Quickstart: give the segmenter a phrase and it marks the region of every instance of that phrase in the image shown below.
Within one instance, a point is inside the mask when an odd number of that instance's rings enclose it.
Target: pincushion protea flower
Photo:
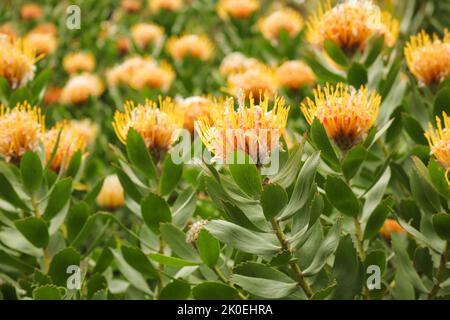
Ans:
[[[396,220],[392,219],[386,219],[382,227],[379,232],[385,239],[391,239],[391,235],[394,233],[402,233],[406,232],[399,224]]]
[[[281,31],[285,30],[290,38],[295,37],[299,33],[303,26],[303,20],[301,16],[298,12],[293,9],[284,7],[275,10],[266,17],[259,20],[258,25],[261,32],[265,38],[271,40],[276,41],[278,38]]]
[[[246,98],[249,98],[251,94],[257,101],[259,99],[260,95],[266,92],[270,95],[274,94],[278,88],[278,80],[275,71],[270,67],[262,64],[256,67],[248,69],[241,73],[232,74],[228,78],[228,87],[226,88],[229,93],[237,97],[242,89]]]
[[[164,28],[161,27],[155,24],[149,23],[139,23],[131,27],[131,35],[133,40],[136,44],[138,48],[142,49],[146,48],[150,44],[155,44],[162,40],[164,33]]]
[[[31,47],[35,50],[37,54],[44,56],[52,53],[56,50],[57,46],[57,40],[54,34],[48,32],[44,32],[32,31],[25,36],[24,39],[29,45]]]
[[[206,35],[188,34],[180,37],[172,36],[167,42],[167,50],[174,60],[181,60],[186,57],[189,56],[205,61],[211,59],[213,55],[214,51],[214,46],[210,39]]]
[[[100,78],[96,75],[87,73],[82,74],[71,77],[64,87],[61,94],[61,102],[67,104],[81,104],[87,101],[91,97],[97,97],[101,95],[104,91],[104,87],[103,83]]]
[[[306,84],[312,84],[315,80],[314,74],[311,69],[307,64],[302,61],[296,60],[290,60],[292,61],[287,61],[282,64],[277,68],[276,72],[280,85],[287,88],[292,89],[297,89],[301,87]]]
[[[228,76],[236,73],[240,73],[244,72],[249,69],[258,67],[263,64],[256,59],[247,57],[243,54],[239,52],[234,52],[227,55],[222,61],[219,70],[222,76]]]
[[[385,45],[392,46],[395,42],[399,32],[399,24],[387,12],[381,13],[379,7],[367,0],[348,0],[339,4],[332,8],[329,1],[319,7],[316,13],[312,13],[310,18],[307,23],[307,32],[306,37],[309,42],[317,47],[322,48],[326,40],[330,40],[340,47],[345,53],[352,54],[357,50],[363,50],[369,39],[375,35],[385,35]]]
[[[35,51],[27,42],[20,38],[14,39],[4,36],[0,37],[0,76],[5,78],[13,89],[17,88],[24,85],[34,77],[36,67],[35,64],[39,59]]]
[[[34,3],[26,3],[21,7],[20,14],[22,19],[25,20],[30,21],[40,19],[43,15],[43,11],[42,9],[38,4]]]
[[[12,109],[8,108],[3,105],[0,106],[0,155],[7,161],[18,163],[25,152],[37,150],[42,139],[45,128],[44,117],[41,113],[40,109],[36,107],[31,107],[27,101],[19,103]]]
[[[257,0],[248,0],[244,1],[240,0],[220,0],[217,5],[217,11],[219,16],[223,18],[230,16],[237,19],[245,19],[249,18],[252,14],[260,8],[260,2]]]
[[[446,175],[447,181],[450,186],[450,181],[448,177],[450,170],[450,117],[443,111],[443,125],[440,118],[436,116],[436,128],[435,130],[430,122],[429,126],[429,130],[425,134],[431,149],[431,153],[436,159],[446,170]]]
[[[164,153],[173,145],[178,137],[183,124],[183,115],[181,110],[177,108],[171,99],[167,98],[163,100],[159,98],[159,109],[154,101],[147,100],[144,105],[138,104],[136,107],[132,101],[127,101],[124,107],[124,112],[116,111],[114,118],[113,126],[117,136],[122,143],[126,144],[127,134],[131,128],[137,131],[142,137],[147,147],[155,160],[159,160]]]
[[[183,0],[148,0],[149,6],[152,12],[157,12],[161,10],[172,11],[172,12],[176,11],[181,8],[183,4]]]
[[[104,208],[111,209],[115,209],[124,205],[125,201],[124,196],[124,191],[117,176],[118,175],[110,175],[105,178],[101,190],[98,195],[96,201],[99,206]]]
[[[45,105],[49,105],[57,103],[60,101],[61,91],[62,93],[62,88],[58,86],[50,85],[46,90],[43,99],[43,101]]]
[[[445,28],[443,39],[441,41],[435,33],[432,38],[422,30],[418,35],[413,35],[407,43],[405,47],[404,52],[409,70],[418,79],[421,84],[429,85],[433,85],[437,84],[444,79],[450,76],[450,32]]]
[[[184,116],[184,128],[190,132],[192,137],[194,133],[194,125],[195,121],[204,118],[209,118],[210,111],[211,105],[212,107],[213,102],[210,98],[206,97],[197,96],[194,96],[183,99],[177,99],[176,102],[177,106],[183,110]]]
[[[59,171],[62,167],[67,168],[73,155],[78,151],[80,151],[84,154],[87,146],[87,142],[84,136],[80,134],[80,132],[73,127],[69,121],[62,121],[54,125],[50,130],[45,133],[44,140],[47,161],[49,161],[55,148],[56,147],[56,151],[53,160],[50,165],[50,168],[55,171]],[[57,141],[59,145],[55,146]],[[59,142],[58,140],[59,135]]]
[[[122,0],[121,3],[121,5],[122,9],[128,13],[133,13],[137,12],[141,9],[142,5],[141,0]]]
[[[97,135],[98,129],[98,128],[97,124],[92,122],[90,119],[86,118],[85,119],[77,120],[71,120],[67,122],[67,124],[71,129],[72,131],[76,132],[77,136],[78,136],[82,137],[80,138],[85,141],[87,145],[89,145],[93,144]]]
[[[88,52],[74,52],[66,55],[63,60],[63,67],[66,72],[70,74],[74,74],[80,72],[91,72],[94,70],[96,62],[94,57],[92,53]]]
[[[226,162],[229,158],[230,154],[236,151],[242,151],[249,155],[253,162],[259,166],[265,164],[269,158],[271,151],[279,146],[279,140],[283,132],[286,125],[289,109],[284,103],[284,99],[279,97],[275,97],[272,107],[269,111],[269,97],[266,93],[257,106],[251,96],[249,105],[245,106],[245,99],[241,99],[237,110],[234,109],[233,99],[218,101],[216,105],[211,108],[210,118],[204,118],[195,123],[195,128],[201,139],[210,152],[214,154],[212,161]]]
[[[308,97],[301,105],[301,109],[305,117],[310,125],[316,117],[322,123],[329,137],[334,140],[341,150],[348,150],[355,144],[362,140],[363,136],[373,125],[377,117],[381,101],[381,97],[375,92],[369,93],[367,88],[363,86],[358,90],[352,87],[338,83],[335,88],[327,83],[324,88],[318,87],[314,91],[314,101]]]

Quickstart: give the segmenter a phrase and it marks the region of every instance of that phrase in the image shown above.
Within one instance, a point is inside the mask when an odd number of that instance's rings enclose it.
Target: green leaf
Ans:
[[[174,257],[162,255],[162,254],[151,253],[147,255],[150,259],[154,261],[165,265],[177,267],[193,266],[197,266],[201,263],[194,261],[189,261],[182,259]]]
[[[383,196],[391,178],[391,171],[390,167],[387,167],[383,174],[371,189],[366,193],[365,198],[365,202],[363,207],[361,220],[364,222],[369,218],[369,216],[378,205],[382,199]]]
[[[288,283],[295,281],[293,279],[284,273],[274,268],[260,263],[254,262],[245,262],[235,267],[234,272],[236,274],[256,278],[261,278],[273,280]]]
[[[302,273],[306,276],[311,276],[317,273],[322,269],[326,262],[329,256],[330,256],[336,251],[339,241],[340,232],[341,232],[342,221],[340,218],[333,226],[329,231],[327,235],[321,244],[314,257],[311,263]]]
[[[203,262],[208,266],[212,268],[215,266],[219,258],[220,252],[220,245],[219,241],[215,238],[207,231],[203,229],[200,233],[196,243],[200,256]]]
[[[70,160],[68,168],[67,167],[66,174],[67,176],[76,177],[81,166],[83,154],[82,154],[81,150],[77,150],[73,155]]]
[[[42,181],[43,175],[42,165],[39,157],[36,153],[30,152],[26,152],[23,156],[21,160],[20,166],[22,178],[25,187],[31,194],[37,191],[41,185]]]
[[[170,194],[177,185],[179,181],[182,176],[183,170],[183,164],[177,164],[173,163],[172,159],[171,154],[167,154],[167,155],[163,163],[162,172],[160,179],[160,191],[162,195]]]
[[[434,102],[433,113],[436,117],[437,116],[441,117],[443,112],[445,111],[448,113],[450,102],[450,87],[446,87],[440,90],[439,90],[437,94]]]
[[[351,217],[355,217],[359,214],[360,210],[360,205],[358,200],[349,186],[339,177],[329,176],[326,182],[325,189],[327,197],[333,206],[343,213]]]
[[[450,199],[450,188],[448,182],[447,184],[446,175],[447,174],[443,167],[433,159],[430,159],[428,166],[428,171],[431,182],[438,192],[448,199]]]
[[[201,262],[198,255],[191,245],[186,242],[186,234],[174,225],[167,223],[162,223],[160,226],[161,235],[164,240],[170,247],[175,254],[180,258],[192,261]]]
[[[124,259],[128,264],[143,275],[149,278],[154,279],[158,278],[158,272],[142,251],[135,247],[127,246],[121,246],[121,252]]]
[[[137,131],[132,128],[128,131],[126,143],[128,157],[131,163],[144,174],[147,178],[152,179],[156,179],[156,171],[155,166],[148,150],[143,139]]]
[[[247,291],[257,296],[265,298],[276,299],[283,298],[288,296],[292,294],[298,290],[298,284],[294,281],[289,283],[268,279],[251,277],[234,274],[231,279],[232,282],[238,285]]]
[[[436,232],[439,236],[441,238],[445,240],[450,241],[450,214],[444,213],[439,213],[435,215],[434,215],[432,219],[433,225]]]
[[[373,211],[369,217],[364,231],[364,239],[369,239],[375,237],[382,226],[385,220],[391,211],[390,207],[388,205],[389,201],[388,199],[381,202]]]
[[[91,276],[90,277],[87,283],[87,295],[88,299],[92,299],[92,298],[96,292],[101,291],[99,290],[107,289],[108,283],[107,285],[107,281],[103,275],[96,273]]]
[[[223,283],[206,281],[199,284],[195,286],[192,290],[193,295],[194,299],[201,300],[238,300],[239,294],[237,290]]]
[[[44,213],[43,217],[48,221],[50,220],[63,210],[66,205],[70,200],[72,188],[72,178],[66,178],[57,182],[49,197],[47,206]]]
[[[6,177],[1,173],[0,174],[0,197],[4,200],[16,207],[29,211],[29,210],[22,200],[20,198]]]
[[[277,174],[273,176],[269,181],[273,184],[279,184],[282,188],[287,188],[292,185],[295,180],[300,169],[302,165],[302,158],[305,139],[303,139],[301,144],[297,144],[290,150],[289,157],[285,164],[282,167]]]
[[[325,82],[329,82],[333,83],[338,82],[345,81],[345,78],[337,74],[330,71],[328,67],[323,66],[321,63],[317,62],[315,57],[308,56],[304,56],[303,58],[313,71],[316,76],[320,79]]]
[[[248,155],[241,152],[236,152],[234,155],[235,159],[237,159],[236,163],[229,164],[229,169],[232,177],[241,190],[245,192],[249,196],[254,198],[258,198],[262,192],[261,178],[255,165],[251,163],[250,159]],[[245,163],[239,163],[239,160],[244,160],[245,158]]]
[[[350,235],[345,235],[339,242],[336,252],[333,266],[332,277],[336,279],[337,285],[333,295],[333,299],[344,299],[348,300],[353,298],[358,293],[360,285],[358,277],[359,266],[357,253],[354,246]]]
[[[406,113],[402,113],[402,120],[405,129],[408,134],[416,143],[426,145],[427,141],[424,135],[424,131],[422,127],[418,121],[408,114]]]
[[[87,203],[81,202],[72,206],[69,211],[66,220],[67,234],[67,238],[71,243],[79,233],[83,227],[87,220],[89,216],[90,209]]]
[[[190,292],[191,292],[189,283],[185,281],[177,279],[174,279],[174,280],[166,285],[161,291],[159,295],[159,300],[185,300],[189,298]]]
[[[364,146],[362,144],[358,144],[358,145],[354,147],[349,151],[347,153],[342,163],[342,171],[348,181],[353,178],[358,171],[361,165],[367,157],[368,153]]]
[[[347,77],[347,81],[349,84],[357,89],[364,85],[368,82],[368,76],[367,71],[363,65],[357,63],[353,63],[349,69],[348,72]]]
[[[15,221],[15,226],[21,233],[25,238],[35,246],[39,248],[43,248],[47,247],[49,240],[48,226],[43,219],[35,217],[29,217],[19,220]]]
[[[141,273],[140,273],[131,266],[128,263],[123,257],[121,253],[117,250],[110,248],[116,262],[118,268],[124,277],[129,281],[131,285],[143,292],[148,294],[152,294],[152,292],[144,278]]]
[[[340,168],[339,161],[331,143],[323,126],[317,118],[314,118],[313,122],[311,126],[311,138],[313,142],[316,146],[321,152],[322,159],[333,169],[338,172]]]
[[[382,250],[375,250],[368,253],[364,262],[365,267],[365,271],[370,265],[374,265],[379,267],[380,269],[380,275],[383,275],[386,269],[386,262],[387,264],[386,257],[386,253]]]
[[[340,47],[335,44],[332,40],[325,40],[324,44],[324,48],[327,54],[333,61],[342,66],[345,67],[348,65],[348,59],[344,52],[342,51]]]
[[[36,300],[62,300],[61,291],[57,286],[51,285],[46,285],[35,288],[33,291],[33,299]]]
[[[376,38],[372,39],[371,44],[371,48],[370,46],[369,52],[365,61],[364,64],[367,68],[371,66],[375,61],[379,55],[384,46],[384,36],[377,36]]]
[[[67,284],[67,280],[71,273],[67,273],[68,266],[80,266],[80,255],[73,247],[69,247],[60,251],[54,255],[51,261],[49,269],[48,274],[52,279],[54,284],[65,287]]]
[[[263,212],[267,220],[269,221],[280,213],[286,205],[288,201],[288,197],[286,191],[280,186],[276,184],[269,184],[264,186],[263,191],[261,195],[261,205],[263,209]]]
[[[146,198],[143,199],[141,205],[141,211],[144,221],[149,228],[156,233],[159,233],[159,224],[163,222],[171,222],[171,214],[170,209],[166,202],[162,197],[152,193],[149,193]]]
[[[278,253],[280,247],[271,242],[267,241],[263,236],[265,234],[254,232],[229,222],[220,220],[211,220],[205,227],[210,233],[220,241],[244,252],[268,256],[272,256]]]
[[[189,187],[182,192],[177,198],[173,206],[173,221],[174,225],[181,228],[185,227],[188,221],[192,216],[196,209],[197,203],[196,190]]]

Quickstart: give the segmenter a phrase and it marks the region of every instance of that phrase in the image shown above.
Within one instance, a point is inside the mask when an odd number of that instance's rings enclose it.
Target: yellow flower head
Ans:
[[[306,37],[309,42],[317,47],[322,48],[326,40],[332,41],[347,53],[353,53],[357,50],[363,50],[369,39],[375,35],[385,35],[385,44],[390,47],[395,43],[399,30],[399,25],[397,21],[393,19],[389,13],[381,13],[380,8],[368,0],[348,0],[339,4],[332,8],[329,1],[319,7],[316,13],[312,13],[311,17],[307,23],[307,32]]]
[[[411,36],[410,40],[407,43],[404,50],[408,67],[412,74],[418,79],[420,83],[427,85],[432,85],[437,84],[442,80],[450,76],[450,32],[445,28],[443,39],[441,41],[435,33],[432,38],[422,30],[418,35]]]
[[[70,74],[74,74],[80,72],[93,72],[96,63],[95,58],[92,53],[88,52],[74,52],[66,55],[63,60],[63,66],[65,71]]]
[[[305,117],[310,125],[316,117],[321,122],[330,138],[334,140],[339,147],[343,150],[347,150],[362,139],[363,135],[371,128],[377,117],[381,101],[381,97],[375,92],[369,93],[366,87],[362,86],[358,91],[352,87],[339,83],[334,87],[328,84],[323,89],[319,86],[314,91],[314,102],[309,97],[301,105],[301,109]]]
[[[250,103],[246,105],[245,99],[242,99],[237,110],[234,109],[233,98],[216,102],[216,105],[211,108],[210,118],[203,118],[195,123],[195,128],[201,139],[210,152],[214,153],[213,161],[221,161],[225,162],[229,159],[229,155],[236,151],[245,152],[256,164],[261,165],[265,163],[269,158],[271,151],[280,146],[279,141],[286,125],[289,109],[285,104],[283,98],[275,97],[272,108],[269,108],[269,96],[265,95],[258,105],[255,104],[253,98],[250,96]]]
[[[51,164],[50,163],[50,168],[55,171],[59,171],[63,165],[67,168],[73,155],[79,150],[84,153],[87,146],[87,142],[84,136],[80,134],[78,130],[73,127],[70,122],[63,121],[58,123],[45,133],[44,140],[47,161],[49,161],[55,148],[56,147],[55,155]],[[57,141],[59,145],[55,146]],[[59,135],[59,142],[58,140]]]
[[[171,11],[174,12],[181,8],[183,4],[183,0],[148,0],[149,6],[152,12],[158,12],[161,10]]]
[[[159,98],[159,109],[157,103],[149,100],[143,105],[139,103],[136,107],[132,101],[127,101],[124,107],[124,112],[116,111],[114,118],[113,126],[117,136],[122,143],[126,144],[127,134],[131,128],[137,131],[142,137],[147,147],[152,154],[156,156],[168,150],[174,144],[178,137],[183,124],[183,115],[181,110],[177,108],[170,98],[163,99]]]
[[[31,2],[25,4],[21,7],[20,14],[22,19],[24,20],[31,21],[36,20],[42,18],[44,14],[42,9],[40,5],[39,5],[35,3]]]
[[[124,196],[124,191],[117,176],[118,175],[110,175],[105,178],[101,190],[97,197],[96,201],[99,206],[104,208],[111,209],[115,209],[124,205],[125,201]]]
[[[25,36],[24,39],[28,44],[31,47],[35,50],[38,55],[44,56],[48,55],[52,53],[56,50],[57,46],[57,40],[55,35],[51,33],[47,32],[48,33],[42,32],[32,31]]]
[[[199,59],[205,61],[211,59],[213,55],[214,51],[214,46],[210,39],[206,35],[188,34],[180,37],[172,36],[168,41],[166,47],[168,52],[174,60],[182,60],[187,56],[191,56]]]
[[[241,89],[247,99],[251,94],[257,101],[260,96],[260,94],[266,92],[270,95],[274,94],[278,88],[278,80],[275,71],[268,66],[262,64],[255,68],[251,68],[241,73],[232,74],[228,78],[228,86],[227,91],[234,96],[239,96]]]
[[[248,0],[244,1],[240,0],[219,0],[217,7],[217,11],[219,16],[223,18],[230,16],[237,19],[247,19],[256,11],[260,8],[260,4],[259,0]]]
[[[194,122],[202,118],[209,118],[210,110],[213,103],[211,99],[207,97],[197,96],[193,96],[183,99],[176,99],[177,106],[183,110],[184,116],[184,128],[189,131],[192,136],[194,133]]]
[[[36,107],[31,107],[29,103],[25,102],[23,103],[18,103],[13,109],[7,108],[2,105],[0,107],[0,155],[5,158],[6,161],[18,162],[24,153],[28,151],[36,151],[42,138],[45,127],[44,117],[41,113],[40,109]]]
[[[450,171],[450,117],[443,111],[443,125],[440,118],[436,116],[436,128],[435,130],[430,122],[429,126],[429,130],[425,134],[431,149],[431,153],[436,159],[447,171],[447,180],[450,186],[450,182],[448,179],[448,174]]]
[[[307,64],[302,61],[296,60],[287,61],[282,64],[278,67],[276,71],[279,82],[281,86],[291,89],[297,89],[301,87],[306,84],[312,84],[315,80],[314,74],[311,69]]]
[[[155,24],[149,23],[139,23],[132,26],[131,31],[131,35],[133,40],[136,44],[139,49],[144,49],[150,44],[155,44],[162,40],[164,33],[164,28],[161,27]]]
[[[87,73],[82,74],[71,77],[64,87],[61,93],[61,102],[65,104],[81,104],[87,101],[91,97],[97,97],[101,95],[104,91],[104,87],[103,83],[100,78],[96,75]]]
[[[0,76],[5,78],[13,89],[17,88],[24,85],[34,77],[36,67],[35,64],[39,59],[33,47],[27,42],[22,39],[13,39],[6,36],[0,36]]]
[[[96,135],[97,137],[98,128],[97,124],[92,122],[90,119],[86,118],[85,119],[77,120],[71,120],[67,122],[67,124],[71,129],[72,131],[76,132],[76,135],[81,137],[81,139],[85,141],[87,145],[91,145],[95,141]]]
[[[245,72],[247,70],[253,68],[257,68],[263,64],[256,59],[247,57],[243,54],[239,52],[234,52],[224,57],[222,61],[219,70],[222,76],[226,77],[232,74]]]
[[[162,61],[158,64],[155,60],[151,63],[147,63],[142,66],[142,68],[138,69],[131,75],[129,75],[129,85],[133,88],[139,90],[145,87],[156,89],[163,91],[167,91],[170,87],[175,78],[175,73],[171,65],[164,61]]]
[[[289,8],[281,8],[277,9],[267,16],[259,20],[258,25],[261,32],[265,38],[273,41],[277,40],[282,30],[285,30],[291,38],[296,36],[301,30],[303,26],[303,20],[301,16],[298,12],[293,9]]]

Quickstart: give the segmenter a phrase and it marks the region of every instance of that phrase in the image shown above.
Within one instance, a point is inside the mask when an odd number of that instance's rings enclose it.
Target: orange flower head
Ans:
[[[333,7],[331,7],[329,0],[323,5],[319,5],[317,12],[311,14],[311,18],[307,21],[307,32],[306,37],[309,42],[318,48],[322,48],[325,41],[330,40],[340,47],[346,53],[352,54],[357,50],[363,50],[370,38],[376,35],[385,35],[385,45],[392,46],[398,37],[399,29],[398,21],[393,19],[391,15],[386,12],[382,13],[379,7],[368,0],[348,0]]]
[[[96,138],[98,130],[98,128],[97,124],[92,122],[90,119],[86,118],[85,119],[77,120],[71,120],[67,122],[66,123],[77,136],[81,137],[82,140],[85,141],[87,146],[92,145],[94,142]]]
[[[174,60],[181,60],[188,56],[192,56],[193,57],[204,61],[209,60],[212,58],[214,51],[214,46],[210,39],[206,35],[188,34],[180,37],[172,36],[167,42],[167,50]]]
[[[34,77],[36,67],[34,66],[40,57],[36,55],[36,52],[31,45],[27,42],[20,38],[14,39],[3,36],[0,39],[0,76],[6,79],[11,87],[15,89],[24,85]]]
[[[256,11],[260,8],[260,4],[259,0],[248,0],[244,1],[240,0],[219,0],[217,7],[217,11],[219,16],[223,18],[227,18],[230,16],[236,19],[247,19]]]
[[[156,13],[162,10],[164,10],[174,12],[179,10],[183,5],[183,0],[148,0],[151,11]]]
[[[270,156],[271,151],[280,146],[279,140],[283,133],[287,120],[289,109],[284,103],[284,99],[279,97],[275,97],[271,108],[269,108],[269,97],[266,93],[257,106],[251,96],[249,100],[251,102],[246,105],[245,98],[240,98],[239,107],[235,110],[232,98],[218,101],[211,109],[210,116],[206,118],[203,118],[195,123],[195,128],[200,138],[210,152],[214,154],[212,161],[226,162],[231,154],[236,151],[240,151],[246,153],[256,165],[262,165],[266,163]]]
[[[209,118],[210,110],[213,103],[211,99],[207,97],[196,96],[192,96],[184,99],[177,99],[176,103],[178,107],[182,109],[184,114],[184,128],[190,132],[192,137],[194,133],[194,122],[202,118]]]
[[[385,239],[391,239],[391,235],[394,233],[405,233],[405,231],[399,224],[396,220],[392,219],[386,219],[382,227],[379,232]]]
[[[367,88],[363,86],[357,90],[352,87],[338,83],[335,87],[327,83],[324,88],[319,86],[314,91],[314,101],[308,97],[301,105],[301,109],[305,117],[310,125],[316,117],[321,122],[330,138],[334,140],[341,150],[348,150],[355,144],[361,141],[364,135],[373,125],[377,117],[381,101],[381,97],[375,92],[369,93]]]
[[[45,128],[45,121],[40,109],[36,107],[31,107],[29,103],[25,101],[24,103],[19,103],[12,109],[8,108],[3,105],[0,106],[0,155],[7,161],[18,163],[25,152],[37,150],[42,139]]]
[[[75,104],[77,105],[85,103],[90,97],[99,97],[103,93],[104,89],[104,85],[101,79],[96,75],[87,73],[83,73],[71,77],[64,87],[61,93],[61,103],[66,104]]]
[[[131,35],[133,40],[136,44],[139,49],[145,49],[148,45],[152,44],[154,45],[161,41],[164,35],[164,28],[161,27],[155,24],[149,23],[139,23],[132,26],[131,31]]]
[[[81,72],[87,72],[89,73],[94,71],[96,63],[95,58],[92,53],[88,52],[74,52],[66,55],[63,60],[63,67],[66,72],[72,75]]]
[[[52,53],[56,50],[57,46],[57,41],[56,36],[50,33],[42,33],[33,31],[27,34],[24,39],[28,43],[30,47],[34,48],[37,54],[44,56],[48,55]]]
[[[159,155],[167,151],[174,144],[178,137],[183,124],[183,115],[180,109],[176,107],[170,98],[163,99],[159,98],[159,109],[157,103],[149,100],[143,105],[139,103],[136,107],[132,101],[127,101],[124,107],[124,112],[116,111],[113,124],[116,134],[121,142],[125,144],[129,130],[132,128],[141,135],[146,145],[150,152],[156,159],[160,159]]]
[[[273,69],[265,65],[261,65],[255,68],[251,68],[241,73],[232,74],[228,78],[228,84],[227,91],[234,96],[238,96],[242,90],[246,98],[249,98],[251,94],[257,101],[261,93],[267,92],[270,96],[275,93],[279,86],[277,76]]]
[[[276,71],[279,83],[283,87],[289,88],[294,90],[299,88],[306,84],[313,84],[315,80],[315,76],[311,69],[307,64],[302,61],[296,60],[287,61],[282,64],[278,67]]]
[[[60,101],[61,91],[62,93],[62,88],[57,86],[53,86],[51,85],[46,89],[43,100],[45,105],[49,105],[58,103]]]
[[[125,204],[124,191],[117,176],[118,175],[108,175],[105,179],[96,200],[97,204],[101,207],[113,210],[122,206]]]
[[[16,35],[16,31],[12,25],[8,23],[7,23],[0,25],[0,38],[2,35],[10,38],[14,38],[18,35]]]
[[[274,41],[277,41],[282,30],[286,31],[289,37],[293,38],[300,32],[303,26],[303,19],[299,13],[293,9],[289,8],[281,8],[272,12],[266,17],[259,20],[258,25],[261,32],[266,39]]]
[[[444,79],[450,76],[450,32],[445,28],[443,40],[439,39],[435,33],[432,38],[422,30],[418,35],[411,36],[405,47],[404,52],[409,70],[419,81],[423,85],[435,85]]]
[[[44,140],[47,161],[50,161],[52,155],[56,147],[56,149],[53,160],[50,165],[51,169],[57,172],[62,168],[67,169],[71,159],[77,151],[81,151],[85,156],[85,150],[87,146],[87,143],[83,136],[79,134],[79,132],[72,127],[69,122],[63,121],[58,123],[48,131],[45,133]],[[57,140],[59,135],[59,141]]]
[[[142,5],[141,0],[122,0],[121,2],[121,6],[124,11],[128,13],[135,13],[139,11],[141,9]]]
[[[225,57],[222,61],[219,70],[222,76],[226,77],[233,74],[245,72],[246,70],[259,67],[263,64],[256,59],[247,57],[243,54],[239,52],[233,52]]]
[[[427,139],[431,150],[431,155],[433,155],[440,164],[446,169],[446,173],[447,181],[450,186],[450,180],[448,179],[448,175],[450,171],[450,117],[443,111],[443,124],[439,117],[436,117],[436,128],[434,128],[430,122],[429,126],[429,130],[424,134]]]
[[[24,20],[31,21],[36,20],[42,18],[44,13],[42,9],[38,4],[34,3],[26,3],[21,7],[20,14],[22,19]]]

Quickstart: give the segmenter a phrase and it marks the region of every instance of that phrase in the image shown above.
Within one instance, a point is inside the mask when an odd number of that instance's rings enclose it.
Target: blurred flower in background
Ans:
[[[100,192],[97,197],[96,201],[99,206],[108,209],[113,210],[120,207],[124,205],[125,201],[124,195],[124,191],[116,174],[110,175],[106,177],[104,181]]]
[[[208,97],[196,96],[192,96],[187,98],[177,98],[176,101],[177,106],[183,110],[184,118],[184,128],[188,130],[192,137],[194,134],[194,122],[202,118],[209,118],[210,110],[214,102]]]
[[[189,56],[203,60],[208,60],[212,58],[214,51],[214,46],[210,39],[206,35],[189,34],[178,37],[174,36],[169,39],[166,46],[168,52],[174,60],[181,60],[188,56]]]
[[[217,6],[217,12],[220,17],[225,18],[231,17],[237,19],[248,19],[255,11],[259,10],[260,6],[260,2],[257,0],[248,0],[244,1],[240,0],[219,0]]]
[[[164,33],[164,29],[156,24],[148,23],[139,23],[132,26],[131,29],[131,33],[133,41],[135,42],[138,48],[143,49],[147,48],[151,44],[155,45],[163,39]]]
[[[286,61],[279,66],[276,71],[279,83],[283,87],[285,87],[294,90],[299,88],[306,84],[313,84],[315,80],[315,76],[311,69],[307,64],[302,61],[296,60],[292,60],[290,61]]]
[[[93,54],[89,52],[73,52],[66,55],[63,60],[63,67],[65,71],[71,75],[81,72],[87,72],[89,73],[94,71],[96,63],[95,58]]]
[[[122,0],[121,3],[121,7],[125,12],[130,13],[135,13],[139,11],[142,7],[142,3],[141,0]]]
[[[282,30],[286,31],[289,37],[293,38],[300,32],[303,26],[303,19],[298,11],[287,7],[282,7],[270,12],[266,17],[262,18],[258,21],[258,25],[261,32],[266,39],[274,41],[277,41],[279,37]]]
[[[79,105],[87,101],[91,97],[98,97],[103,93],[104,89],[104,85],[101,79],[96,75],[88,73],[83,73],[71,77],[64,87],[61,93],[61,103],[66,104],[75,104]]]
[[[42,9],[41,6],[36,3],[35,3],[29,2],[31,3],[26,3],[21,7],[20,14],[21,18],[24,20],[30,21],[37,20],[43,17],[44,14]]]
[[[150,6],[151,11],[157,13],[161,10],[171,11],[173,12],[178,10],[182,7],[183,3],[183,0],[148,0],[149,8]]]
[[[249,69],[258,67],[263,64],[256,59],[247,57],[243,54],[239,52],[234,52],[224,57],[219,68],[221,75],[226,77],[232,74],[239,73],[243,72]]]

